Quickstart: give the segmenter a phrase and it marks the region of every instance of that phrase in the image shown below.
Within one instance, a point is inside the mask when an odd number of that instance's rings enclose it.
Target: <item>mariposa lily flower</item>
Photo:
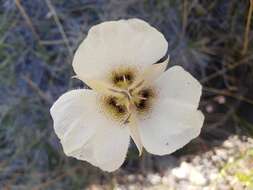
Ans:
[[[125,160],[131,137],[136,145],[141,156],[143,147],[152,154],[161,155],[169,154],[180,148],[199,135],[204,119],[203,114],[198,110],[198,106],[201,94],[201,84],[181,67],[177,66],[172,67],[165,72],[169,59],[166,54],[168,46],[167,41],[161,33],[143,20],[135,19],[105,22],[94,26],[89,31],[85,40],[81,43],[74,56],[73,67],[77,77],[87,84],[91,89],[82,89],[72,90],[62,95],[53,105],[50,111],[54,122],[54,129],[62,144],[65,154],[90,163],[106,171],[113,171],[119,168]]]

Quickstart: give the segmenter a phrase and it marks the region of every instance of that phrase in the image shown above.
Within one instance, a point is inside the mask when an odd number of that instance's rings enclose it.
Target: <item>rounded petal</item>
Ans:
[[[112,171],[117,169],[121,166],[125,159],[130,140],[130,134],[128,128],[120,125],[106,117],[101,110],[99,104],[97,95],[94,91],[82,89],[84,90],[73,90],[64,94],[55,102],[50,110],[54,123],[54,128],[57,135],[60,139],[65,153],[66,155],[74,157],[78,159],[87,161],[100,168],[107,171]]]
[[[63,146],[64,152],[67,154],[79,148],[84,144],[94,135],[96,131],[98,126],[108,123],[105,117],[101,114],[98,106],[97,95],[93,91],[84,89],[82,90],[73,90],[66,93],[61,96],[53,105],[50,110],[53,119],[54,125],[54,129],[57,135],[60,139]]]
[[[159,94],[159,98],[162,99],[169,99],[178,102],[187,106],[190,106],[196,109],[198,107],[202,91],[202,87],[200,83],[189,73],[179,66],[173,66],[173,67],[169,69],[161,75],[161,77],[156,80],[155,84],[157,88]]]
[[[68,133],[71,134],[71,129],[77,130],[79,129],[75,129],[75,126],[80,126],[79,128],[84,129],[82,130],[91,130],[95,131],[95,128],[91,126],[83,126],[83,125],[88,122],[81,122],[84,121],[90,118],[90,116],[97,116],[92,114],[95,108],[96,101],[96,97],[94,93],[92,91],[82,89],[84,90],[72,90],[64,94],[58,98],[52,106],[50,110],[51,115],[53,119],[54,125],[54,129],[58,137],[61,139]],[[82,135],[83,134],[87,134],[87,132],[83,131]]]
[[[180,66],[174,66],[159,77],[154,84],[157,92],[157,96],[152,108],[150,115],[143,120],[140,120],[140,133],[143,144],[147,151],[154,154],[162,155],[171,153],[182,147],[191,140],[199,135],[204,119],[203,113],[197,110],[201,94],[201,84]]]
[[[73,90],[66,93],[61,96],[53,105],[50,110],[54,123],[54,128],[55,132],[60,139],[63,146],[63,151],[67,154],[72,151],[79,148],[91,138],[95,133],[98,127],[107,123],[111,124],[100,112],[98,104],[97,95],[93,91],[84,89],[82,90]]]
[[[130,140],[130,137],[129,132],[127,127],[121,126],[107,126],[99,131],[94,140],[94,144],[96,147],[94,154],[96,157],[100,168],[107,171],[112,171],[118,169],[123,163],[125,159],[127,152]]]
[[[69,154],[69,155],[74,157],[78,159],[87,161],[103,170],[110,172],[115,170],[119,168],[123,163],[125,159],[127,152],[130,140],[129,132],[127,127],[117,126],[103,126],[105,127],[100,127],[97,131],[95,135],[89,142],[79,149]]]
[[[198,136],[200,132],[204,120],[204,116],[200,111],[192,109],[193,108],[184,105],[173,100],[163,100],[158,103],[154,107],[150,116],[144,120],[140,120],[140,133],[143,145],[148,152],[159,155],[169,154],[173,152],[182,147],[194,138]]]
[[[93,78],[99,78],[104,77],[113,68],[126,64],[129,66],[143,67],[154,63],[163,57],[166,53],[168,44],[163,35],[157,30],[144,21],[137,19],[128,19],[130,20],[109,21],[94,26],[90,29],[86,38],[79,46],[74,56],[73,65],[74,70],[80,79]]]

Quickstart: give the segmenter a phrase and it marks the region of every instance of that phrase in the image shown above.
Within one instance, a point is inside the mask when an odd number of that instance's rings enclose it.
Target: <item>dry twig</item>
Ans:
[[[184,0],[183,3],[183,8],[182,23],[182,35],[185,35],[187,25],[188,17],[188,0]]]
[[[47,94],[42,91],[37,85],[37,84],[34,83],[30,78],[26,76],[22,76],[22,77],[32,89],[36,92],[37,92],[37,93],[41,98],[42,99],[48,103],[48,104],[52,104],[53,101],[51,97]]]
[[[49,9],[53,16],[53,18],[58,28],[60,33],[61,33],[63,40],[68,50],[70,57],[74,56],[73,55],[73,51],[71,47],[70,46],[69,39],[68,39],[66,34],[61,23],[54,7],[51,1],[49,0],[45,0],[46,3]]]
[[[233,64],[231,64],[227,67],[217,71],[218,72],[215,72],[206,77],[205,77],[199,81],[202,83],[202,84],[207,82],[219,76],[223,75],[227,72],[236,68],[241,65],[246,64],[248,64],[250,59],[252,59],[252,56],[248,57],[245,57],[241,60],[240,61]]]
[[[249,39],[250,25],[252,16],[253,8],[253,0],[250,0],[249,10],[248,13],[246,26],[244,36],[243,48],[241,54],[244,55],[246,54],[248,49]]]
[[[20,2],[20,0],[15,0],[15,3],[21,14],[24,19],[34,35],[39,42],[40,42],[40,38],[37,32],[36,31],[36,30],[29,16],[28,15]]]
[[[209,87],[204,87],[203,90],[211,92],[217,94],[231,97],[241,101],[243,101],[253,105],[253,100],[247,98],[241,95],[237,95],[230,92],[226,90],[222,90]]]

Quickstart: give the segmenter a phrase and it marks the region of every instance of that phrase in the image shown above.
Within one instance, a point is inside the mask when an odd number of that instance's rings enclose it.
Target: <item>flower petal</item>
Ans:
[[[86,38],[79,46],[75,54],[73,62],[73,67],[78,77],[85,81],[86,78],[93,78],[100,79],[99,77],[104,78],[112,68],[126,64],[130,66],[139,66],[143,67],[154,63],[163,57],[166,53],[168,44],[163,35],[157,30],[144,21],[137,19],[128,19],[130,20],[109,21],[94,26],[90,29]]]
[[[99,127],[95,135],[89,142],[79,149],[69,154],[69,155],[74,157],[78,159],[87,161],[103,170],[110,172],[115,170],[119,168],[123,163],[125,159],[127,152],[129,144],[130,139],[129,132],[127,127],[119,126],[106,126],[102,127]]]
[[[64,94],[60,97],[57,100],[53,105],[50,110],[54,123],[54,128],[57,135],[60,139],[62,139],[66,133],[71,128],[81,123],[82,119],[84,120],[86,119],[86,115],[88,116],[92,116],[93,114],[94,107],[96,100],[96,98],[93,92],[89,90],[83,90],[72,90]],[[85,126],[82,128],[85,130],[89,128],[89,127],[95,130],[95,127]],[[86,131],[85,133],[82,134],[86,134]]]
[[[143,147],[140,136],[139,129],[138,121],[136,117],[136,114],[132,114],[129,119],[129,123],[128,124],[131,138],[132,138],[135,144],[138,149],[139,153],[139,157],[140,156],[142,155]]]
[[[158,78],[159,78],[166,69],[169,61],[169,57],[167,57],[164,61],[158,64],[153,64],[149,66],[146,67],[142,73],[140,73],[140,74],[136,80],[130,87],[130,89],[141,88],[145,86],[149,86],[152,83]]]
[[[98,105],[97,96],[93,91],[84,89],[82,90],[73,90],[66,93],[61,96],[53,105],[50,110],[54,123],[54,129],[57,135],[60,139],[63,146],[64,152],[67,154],[72,151],[79,148],[89,140],[95,133],[98,126],[106,124],[107,120],[100,112]]]
[[[65,154],[69,156],[72,156],[78,159],[85,160],[98,167],[109,172],[115,170],[121,166],[125,159],[130,140],[130,136],[128,128],[120,125],[106,117],[100,109],[97,95],[94,91],[82,89],[84,90],[73,90],[64,94],[55,102],[50,111],[54,121],[54,128],[57,135],[61,140]]]
[[[157,104],[153,109],[150,117],[144,120],[140,121],[140,133],[143,145],[148,152],[159,155],[169,154],[184,146],[186,144],[191,140],[199,135],[204,120],[204,116],[200,111],[192,109],[192,107],[186,106],[173,100],[163,100]]]
[[[152,108],[150,115],[143,120],[139,120],[140,129],[140,133],[143,145],[147,150],[149,152],[155,154],[162,155],[171,153],[180,148],[199,135],[202,126],[204,121],[204,117],[202,113],[197,110],[201,94],[201,84],[180,66],[175,66],[162,74],[155,82],[155,88],[157,92],[157,96]]]
[[[200,99],[202,91],[202,87],[200,83],[189,73],[179,66],[173,66],[173,67],[169,69],[161,75],[161,77],[157,79],[156,84],[160,99],[168,99],[177,101],[197,109]]]
[[[146,82],[150,82],[153,81],[159,77],[157,76],[159,76],[165,71],[169,61],[169,57],[161,63],[157,64],[153,64],[146,68],[142,74],[142,76],[141,76]]]
[[[98,133],[94,139],[94,146],[96,147],[94,151],[94,154],[99,164],[99,167],[104,170],[108,171],[112,171],[118,169],[123,163],[125,159],[129,144],[130,140],[130,137],[128,128],[124,126],[107,126],[102,129],[100,129]]]

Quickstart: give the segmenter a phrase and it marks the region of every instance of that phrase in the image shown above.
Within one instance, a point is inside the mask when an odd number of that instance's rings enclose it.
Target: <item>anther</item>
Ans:
[[[125,75],[123,75],[123,80],[125,84],[127,81]]]
[[[136,97],[142,100],[147,100],[148,98],[140,96],[138,96]]]

